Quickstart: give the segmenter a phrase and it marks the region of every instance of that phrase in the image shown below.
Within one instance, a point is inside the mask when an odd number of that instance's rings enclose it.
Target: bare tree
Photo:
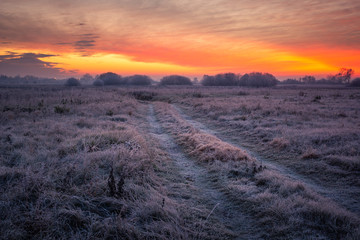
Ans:
[[[305,83],[309,83],[312,84],[310,83],[315,83],[316,81],[315,77],[310,75],[306,75],[305,77],[301,78],[301,81]]]
[[[338,83],[350,83],[351,76],[356,72],[350,68],[340,68],[339,73],[336,73],[338,74],[328,76],[328,80],[329,82]]]
[[[350,82],[351,76],[355,73],[354,70],[353,70],[350,68],[341,68],[340,71],[339,75],[340,74],[342,78],[342,81],[349,84]]]

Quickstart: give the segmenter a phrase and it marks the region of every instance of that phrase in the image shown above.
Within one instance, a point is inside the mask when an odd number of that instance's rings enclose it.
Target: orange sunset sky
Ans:
[[[11,75],[30,75],[61,78],[89,73],[94,75],[110,71],[123,75],[142,74],[158,77],[170,74],[179,74],[191,77],[227,72],[244,73],[253,71],[268,72],[280,79],[291,77],[298,77],[310,74],[320,77],[336,73],[340,67],[353,68],[357,77],[360,71],[360,0],[321,0],[309,1],[289,0],[285,1],[277,0],[111,0],[104,1],[95,0],[0,0],[0,74]]]

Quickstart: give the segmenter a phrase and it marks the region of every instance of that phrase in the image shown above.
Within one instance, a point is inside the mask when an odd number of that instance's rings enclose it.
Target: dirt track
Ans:
[[[174,172],[169,173],[168,177],[172,183],[172,186],[177,193],[172,197],[178,201],[184,201],[188,204],[191,204],[194,209],[207,209],[208,214],[203,224],[220,224],[227,228],[230,238],[240,239],[261,238],[261,230],[255,228],[254,220],[249,215],[245,214],[241,206],[236,204],[230,200],[220,191],[214,186],[212,176],[203,166],[196,164],[194,160],[185,155],[181,149],[174,141],[170,135],[164,131],[154,114],[153,105],[149,105],[149,110],[148,121],[151,127],[150,131],[153,136],[158,139],[163,148],[169,155],[172,161]],[[174,182],[174,174],[178,176],[181,182]]]
[[[355,203],[358,201],[355,199],[348,193],[335,188],[326,187],[303,175],[299,174],[292,170],[286,167],[281,165],[270,159],[262,157],[260,154],[256,153],[241,145],[241,143],[230,140],[219,132],[209,128],[200,122],[195,120],[191,117],[183,112],[180,108],[173,104],[172,106],[181,116],[184,119],[195,128],[207,133],[213,135],[217,137],[223,141],[241,149],[245,150],[248,154],[271,170],[278,172],[283,175],[293,180],[300,182],[304,185],[321,195],[334,201],[338,204],[355,213],[360,215],[360,205]]]

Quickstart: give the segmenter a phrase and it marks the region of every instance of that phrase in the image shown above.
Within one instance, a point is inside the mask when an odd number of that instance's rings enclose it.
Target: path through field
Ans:
[[[205,168],[200,165],[196,164],[194,160],[185,155],[182,150],[175,142],[169,134],[165,132],[154,114],[154,106],[150,104],[149,108],[148,121],[150,125],[150,132],[160,143],[164,151],[166,151],[172,160],[173,167],[173,171],[168,174],[167,178],[171,182],[173,189],[179,194],[174,194],[173,198],[177,201],[186,201],[186,204],[190,204],[194,209],[198,208],[207,209],[208,213],[208,219],[204,219],[204,224],[211,221],[214,224],[221,224],[227,228],[229,235],[237,239],[242,239],[261,238],[262,231],[255,228],[254,220],[243,211],[239,205],[232,202],[220,191],[212,184],[211,174]],[[180,175],[181,182],[177,182],[179,178],[174,178],[174,176]]]
[[[309,178],[305,176],[299,174],[286,167],[276,163],[270,159],[262,157],[258,153],[254,152],[243,146],[237,140],[236,144],[234,141],[223,135],[221,133],[209,128],[200,122],[195,120],[191,117],[183,112],[178,106],[172,104],[172,106],[180,115],[180,116],[195,128],[200,130],[208,134],[213,135],[217,137],[223,141],[228,143],[234,146],[244,150],[251,156],[259,162],[266,166],[269,169],[276,171],[289,178],[300,182],[309,188],[313,190],[323,196],[331,199],[341,206],[342,206],[354,213],[360,216],[360,206],[357,200],[352,197],[348,192],[343,191],[340,189],[332,188],[323,186]]]

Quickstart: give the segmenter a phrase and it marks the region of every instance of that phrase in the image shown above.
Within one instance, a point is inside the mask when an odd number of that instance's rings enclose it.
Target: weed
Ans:
[[[316,95],[312,101],[314,102],[318,102],[323,98],[319,95]]]
[[[107,116],[113,116],[114,114],[112,110],[108,110],[106,113]]]
[[[59,114],[63,114],[71,112],[70,111],[70,109],[65,107],[66,106],[55,106],[54,108],[54,112]]]
[[[205,96],[199,92],[196,92],[192,94],[192,97],[197,98],[202,98]]]
[[[113,173],[113,169],[111,166],[110,173],[108,178],[108,182],[109,194],[111,197],[115,196],[116,192],[115,178],[114,177]]]
[[[116,193],[119,198],[121,198],[122,197],[124,193],[124,189],[125,179],[122,174],[120,177],[120,179],[117,184],[117,191]]]
[[[130,94],[135,98],[135,99],[145,101],[149,101],[153,99],[157,94],[153,92],[143,91],[135,91]]]
[[[245,96],[249,95],[249,93],[244,91],[241,91],[237,92],[237,95],[240,96]]]

